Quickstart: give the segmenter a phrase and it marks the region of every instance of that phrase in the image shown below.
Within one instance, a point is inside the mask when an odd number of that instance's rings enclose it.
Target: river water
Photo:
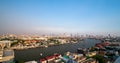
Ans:
[[[52,46],[47,48],[36,48],[21,50],[17,50],[13,51],[15,52],[15,60],[29,61],[34,60],[38,60],[47,56],[54,55],[52,54],[57,53],[64,54],[64,53],[69,51],[70,52],[76,52],[77,50],[77,48],[88,48],[93,46],[97,43],[102,42],[100,40],[92,39],[84,39],[84,40],[77,43],[69,44],[65,44],[56,46]],[[39,54],[42,53],[42,56]]]

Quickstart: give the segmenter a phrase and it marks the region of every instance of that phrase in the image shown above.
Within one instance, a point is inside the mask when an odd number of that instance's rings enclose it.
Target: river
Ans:
[[[77,50],[77,48],[88,48],[93,46],[97,43],[102,42],[100,40],[92,39],[85,39],[82,41],[77,42],[79,43],[74,43],[70,44],[69,42],[69,44],[65,44],[56,46],[52,46],[47,48],[36,48],[21,50],[17,50],[13,51],[15,52],[15,60],[29,61],[34,60],[38,60],[47,56],[54,55],[52,54],[57,53],[64,54],[64,53],[69,51],[70,52],[76,52]],[[40,56],[40,53],[42,53],[42,56]]]

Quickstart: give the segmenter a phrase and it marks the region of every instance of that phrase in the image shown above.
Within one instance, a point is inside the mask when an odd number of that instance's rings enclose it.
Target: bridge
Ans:
[[[5,46],[7,48],[10,48],[11,44],[11,41],[0,41],[0,50],[4,50]]]
[[[10,47],[12,42],[10,41],[0,41],[0,62],[6,63],[10,63],[10,60],[11,62],[14,58],[14,51],[9,49],[11,48]]]
[[[3,50],[1,51],[0,52],[0,62],[3,62],[8,63],[12,60],[14,59],[14,51],[12,50]]]

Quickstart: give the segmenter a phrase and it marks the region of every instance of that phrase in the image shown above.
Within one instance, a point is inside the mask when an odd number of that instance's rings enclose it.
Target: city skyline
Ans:
[[[96,34],[112,34],[119,35],[120,37],[120,24],[119,26],[120,20],[120,15],[119,10],[120,12],[120,1],[118,0],[1,0],[0,3],[0,34],[8,33],[12,33],[19,34],[26,33],[35,34],[33,33],[39,34],[44,33],[42,34],[51,33],[86,33],[91,34],[89,33]]]

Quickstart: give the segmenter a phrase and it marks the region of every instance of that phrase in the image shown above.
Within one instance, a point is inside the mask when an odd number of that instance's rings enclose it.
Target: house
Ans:
[[[47,63],[47,60],[45,59],[40,59],[40,62],[43,63]]]

